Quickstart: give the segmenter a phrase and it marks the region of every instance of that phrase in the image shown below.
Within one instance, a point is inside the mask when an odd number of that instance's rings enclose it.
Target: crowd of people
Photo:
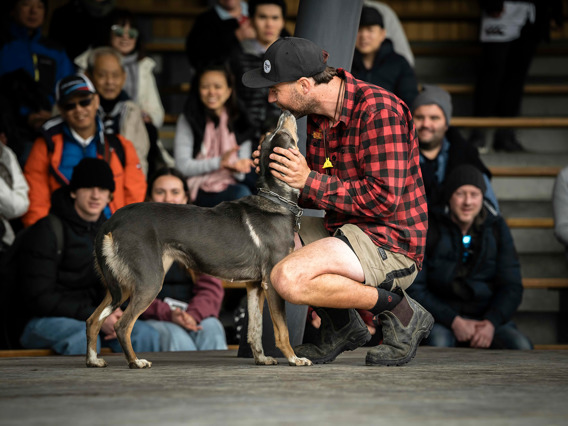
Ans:
[[[143,34],[133,13],[116,8],[114,0],[72,0],[53,12],[46,36],[47,0],[5,1],[0,56],[0,226],[3,291],[19,298],[25,305],[2,307],[7,344],[27,348],[48,348],[62,354],[78,354],[86,351],[85,321],[100,302],[102,288],[92,263],[93,240],[102,222],[124,205],[137,202],[192,204],[209,207],[255,193],[257,147],[264,134],[274,126],[282,108],[308,117],[307,156],[275,150],[272,166],[280,179],[301,191],[301,206],[323,209],[327,215],[316,229],[302,228],[295,251],[273,270],[272,283],[288,302],[313,306],[306,321],[313,333],[295,352],[318,362],[330,362],[343,351],[372,343],[365,362],[375,365],[402,365],[412,358],[423,338],[426,345],[530,349],[532,345],[511,320],[522,299],[521,271],[511,234],[500,213],[489,170],[478,155],[479,133],[466,138],[451,124],[453,106],[450,94],[438,86],[418,85],[413,57],[397,17],[384,3],[366,4],[362,9],[351,72],[327,66],[327,53],[310,41],[290,37],[285,27],[288,6],[284,0],[221,0],[197,18],[186,38],[186,56],[195,71],[184,108],[177,121],[173,153],[166,152],[158,136],[165,114],[153,72],[157,62],[145,55]],[[224,293],[220,279],[192,274],[174,264],[165,276],[163,291],[136,323],[131,337],[135,351],[215,350],[227,348],[225,332],[219,319]],[[556,235],[566,246],[566,173],[562,171],[555,188]],[[99,345],[120,351],[113,326],[123,313],[119,307],[103,324]],[[520,23],[520,37],[533,44],[534,23],[543,11],[527,5],[527,20]],[[520,99],[513,98],[508,105],[484,111],[476,106],[476,115],[498,112],[505,116],[518,114]],[[495,149],[522,150],[513,132],[500,139],[496,134]],[[510,2],[484,2],[483,12],[497,20]],[[510,90],[519,92],[531,57],[527,57],[522,68],[512,63],[519,80]],[[498,83],[482,73],[476,99]],[[514,49],[515,40],[490,48],[485,52],[496,60],[504,49]],[[304,63],[301,73],[290,64],[295,59]],[[335,153],[330,167],[328,149]]]

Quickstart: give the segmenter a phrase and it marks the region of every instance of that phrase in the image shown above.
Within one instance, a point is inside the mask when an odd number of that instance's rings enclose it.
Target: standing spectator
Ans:
[[[568,261],[568,166],[566,166],[559,173],[555,181],[553,192],[553,200],[552,198],[554,213],[554,221],[555,225],[554,230],[556,238],[563,244],[566,250],[566,256]]]
[[[116,189],[105,213],[107,217],[119,208],[131,203],[144,201],[146,183],[136,151],[132,143],[120,135],[104,135],[101,121],[97,115],[100,100],[93,85],[87,77],[81,74],[77,74],[65,78],[58,82],[56,93],[57,103],[61,116],[48,121],[42,128],[43,136],[36,140],[24,169],[24,174],[30,187],[30,208],[22,220],[25,226],[29,226],[48,214],[51,204],[51,194],[59,187],[68,185],[73,173],[73,168],[85,157],[105,159],[110,166],[113,172]]]
[[[388,38],[381,13],[374,7],[366,6],[362,9],[352,66],[352,73],[357,78],[379,86],[394,93],[408,105],[411,105],[419,91],[414,70],[404,57],[394,51],[392,41]]]
[[[248,4],[251,23],[256,35],[254,39],[244,39],[233,49],[230,60],[230,67],[236,79],[236,85],[237,97],[246,109],[254,131],[253,137],[256,142],[260,139],[263,127],[272,121],[276,121],[281,109],[268,102],[268,88],[258,89],[252,89],[245,86],[240,79],[245,72],[262,66],[262,57],[268,47],[282,35],[286,33],[285,29],[286,3],[282,0],[250,0]]]
[[[20,289],[19,300],[28,319],[20,340],[23,347],[30,349],[51,349],[60,354],[67,355],[85,354],[87,345],[85,321],[95,310],[104,297],[103,287],[93,265],[94,238],[105,219],[103,211],[111,199],[115,186],[112,170],[104,160],[86,157],[75,168],[69,185],[58,189],[53,194],[50,214],[57,218],[46,217],[40,220],[24,234],[17,256]],[[132,343],[136,351],[159,351],[159,335],[153,328],[139,320],[135,323],[132,333]],[[98,339],[97,347],[108,346],[115,352],[120,352],[121,348],[115,334],[114,325],[123,313],[119,307],[104,322],[102,328],[103,339]],[[61,224],[61,237],[54,229],[54,220]],[[61,254],[56,253],[61,245]],[[62,238],[61,243],[56,240]]]
[[[186,104],[178,119],[174,143],[174,155],[177,169],[188,178],[190,201],[201,206],[213,206],[223,201],[234,200],[251,194],[251,188],[243,181],[251,171],[252,163],[251,157],[252,143],[250,139],[251,129],[247,116],[238,106],[233,90],[234,86],[233,76],[226,66],[208,66],[194,77]]]
[[[490,182],[491,174],[479,157],[479,153],[462,136],[458,130],[450,126],[453,108],[450,94],[438,86],[424,85],[423,91],[416,97],[412,105],[412,113],[419,141],[420,157],[420,164],[430,210],[445,205],[442,194],[442,186],[448,174],[456,167],[462,164],[471,164],[480,170],[483,174],[487,190],[485,197],[498,210],[498,203]]]
[[[51,18],[49,32],[49,36],[64,46],[69,57],[73,60],[80,54],[90,47],[97,47],[105,45],[108,39],[108,34],[107,30],[110,26],[111,18],[111,12],[115,9],[116,0],[70,0],[65,4],[54,11]]]
[[[425,341],[427,345],[448,347],[465,345],[475,348],[514,349],[533,349],[530,341],[517,330],[511,318],[521,302],[523,291],[520,266],[510,231],[503,218],[484,208],[485,181],[480,171],[472,165],[461,165],[450,173],[444,186],[444,193],[448,208],[445,212],[433,212],[430,216],[424,267],[409,290],[410,294],[433,314],[436,321],[430,335]]]
[[[480,60],[474,98],[474,115],[481,117],[515,117],[519,115],[525,81],[538,44],[542,40],[550,40],[551,25],[555,28],[562,26],[562,0],[535,1],[480,0],[482,15],[480,29],[480,39],[482,47],[482,56]],[[515,152],[524,150],[513,129],[503,128],[496,131],[493,137],[493,149],[502,151]],[[470,136],[470,142],[478,148],[485,151],[485,132],[476,129]]]
[[[165,351],[223,350],[227,347],[224,329],[218,318],[224,294],[222,285],[219,279],[204,274],[198,275],[194,281],[186,269],[175,262],[166,273],[162,289],[159,295],[142,315],[148,324],[160,333],[161,349]],[[162,168],[153,175],[148,183],[147,201],[154,202],[178,204],[188,204],[188,189],[183,175],[174,168]],[[163,300],[174,300],[178,307],[171,306]]]
[[[10,144],[23,168],[32,145],[41,127],[51,116],[51,110],[55,100],[55,86],[58,80],[74,72],[74,67],[62,48],[52,41],[43,37],[41,31],[46,15],[46,2],[42,0],[19,0],[9,2],[10,17],[7,37],[0,48],[0,90],[9,100],[13,109],[19,131],[18,138],[10,138]]]
[[[27,210],[29,206],[28,192],[29,188],[15,155],[11,149],[1,140],[3,134],[0,128],[0,259],[14,241],[15,235],[9,220],[21,217]]]
[[[150,146],[149,136],[143,118],[143,113],[139,105],[132,101],[123,89],[126,79],[126,73],[123,63],[123,57],[117,50],[111,47],[100,47],[93,50],[89,56],[87,74],[92,81],[100,98],[99,114],[102,118],[105,134],[120,134],[125,138],[131,141],[134,146],[145,176],[148,170],[148,154]]]
[[[255,38],[255,34],[250,22],[247,3],[239,0],[217,0],[217,4],[197,17],[186,39],[185,49],[190,65],[196,70],[215,63],[222,63],[228,60],[232,50],[239,45],[240,40]]]

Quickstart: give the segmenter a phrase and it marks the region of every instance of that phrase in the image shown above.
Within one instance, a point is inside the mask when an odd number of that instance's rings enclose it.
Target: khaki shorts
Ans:
[[[415,262],[403,254],[391,252],[381,247],[376,246],[368,236],[358,227],[352,224],[347,224],[336,230],[335,235],[342,234],[347,238],[362,266],[365,276],[365,285],[382,288],[389,291],[397,286],[406,290],[413,282],[418,272]],[[322,238],[330,237],[329,233],[325,227],[323,218],[303,216],[299,234],[304,244],[306,245]]]

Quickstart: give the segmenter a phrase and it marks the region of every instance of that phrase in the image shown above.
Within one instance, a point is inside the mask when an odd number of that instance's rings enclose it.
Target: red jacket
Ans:
[[[64,142],[61,129],[62,123],[54,127],[55,131],[37,139],[32,148],[24,169],[24,175],[28,183],[30,204],[28,211],[22,218],[23,225],[27,227],[48,214],[51,206],[51,195],[57,188],[70,183],[67,179],[59,170]],[[144,201],[146,189],[146,180],[141,168],[135,149],[131,142],[121,136],[117,135],[124,152],[124,166],[114,149],[108,147],[107,156],[115,181],[115,189],[112,200],[109,205],[112,212],[128,204]],[[51,150],[45,138],[49,138],[52,145]],[[98,158],[104,158],[105,154],[99,153]]]

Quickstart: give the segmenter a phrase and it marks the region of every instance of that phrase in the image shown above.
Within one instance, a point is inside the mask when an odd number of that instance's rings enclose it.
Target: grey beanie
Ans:
[[[438,86],[432,85],[423,85],[423,89],[416,97],[412,105],[412,113],[419,107],[425,105],[435,104],[441,108],[444,114],[446,120],[446,124],[449,125],[452,117],[452,104],[451,95],[446,91]]]

